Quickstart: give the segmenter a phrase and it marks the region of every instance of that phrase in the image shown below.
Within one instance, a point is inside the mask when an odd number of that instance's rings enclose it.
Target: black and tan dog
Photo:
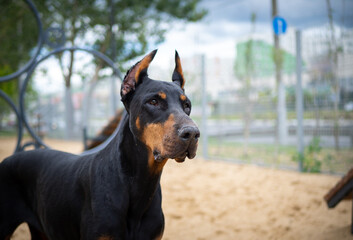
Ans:
[[[178,53],[175,57],[176,66],[172,76],[172,82],[155,81],[148,77],[147,70],[156,53],[156,49],[132,67],[126,74],[121,87],[121,97],[127,112],[123,118],[117,135],[104,149],[91,155],[79,156],[52,150],[37,150],[18,153],[4,160],[0,165],[0,239],[9,239],[16,227],[23,222],[27,222],[33,239],[60,239],[64,240],[83,239],[158,239],[162,237],[164,226],[164,218],[161,206],[161,195],[160,178],[163,167],[169,158],[182,163],[186,157],[194,158],[200,133],[196,125],[190,118],[191,104],[184,92],[184,79]]]

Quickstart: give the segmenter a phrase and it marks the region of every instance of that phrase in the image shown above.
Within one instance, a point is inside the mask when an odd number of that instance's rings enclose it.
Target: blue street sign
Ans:
[[[284,34],[285,33],[287,28],[287,24],[285,20],[284,19],[284,18],[277,16],[273,18],[273,28],[276,35]]]

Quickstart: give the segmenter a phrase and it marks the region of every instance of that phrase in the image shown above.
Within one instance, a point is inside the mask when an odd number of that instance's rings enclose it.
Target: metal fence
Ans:
[[[245,163],[311,172],[321,172],[343,174],[353,165],[353,30],[341,28],[335,25],[335,47],[332,46],[332,28],[328,25],[306,30],[299,32],[301,69],[297,68],[298,52],[296,48],[299,42],[294,29],[281,36],[282,62],[281,74],[285,90],[285,119],[278,120],[278,87],[275,76],[275,65],[273,59],[273,45],[271,35],[251,35],[236,42],[236,58],[231,60],[233,64],[215,64],[216,61],[220,62],[223,57],[209,58],[204,56],[195,58],[200,70],[206,69],[204,73],[199,74],[205,79],[197,78],[193,80],[199,84],[204,80],[209,87],[204,93],[208,101],[203,105],[204,111],[195,114],[195,118],[202,127],[203,140],[201,144],[200,155],[208,159],[220,159],[235,162]],[[279,120],[285,126],[284,137],[280,138],[278,132],[278,124]],[[298,98],[298,80],[301,80],[302,97]],[[216,80],[221,89],[215,95],[214,84]],[[203,95],[198,88],[192,93],[196,96]],[[302,112],[298,112],[297,103],[302,103]],[[201,102],[198,103],[193,109],[202,108]],[[202,58],[206,58],[204,67],[202,65]]]
[[[78,101],[76,110],[71,112],[64,109],[64,96],[59,92],[51,93],[50,89],[60,89],[54,85],[64,86],[63,81],[54,72],[54,77],[50,83],[45,83],[46,80],[50,79],[49,69],[54,69],[53,64],[50,59],[54,56],[60,55],[64,56],[67,53],[76,54],[76,57],[82,62],[77,56],[81,53],[87,54],[84,58],[94,64],[93,59],[101,61],[111,70],[103,74],[109,81],[105,81],[108,89],[116,89],[117,81],[122,79],[120,71],[115,63],[107,56],[93,49],[85,47],[73,46],[65,47],[65,34],[63,30],[59,28],[53,28],[43,29],[42,23],[39,12],[34,4],[31,0],[26,0],[22,2],[10,2],[9,9],[2,9],[3,13],[8,10],[10,11],[15,6],[32,18],[37,26],[36,31],[38,35],[36,44],[31,51],[30,58],[27,62],[23,62],[23,59],[19,59],[21,68],[9,73],[1,73],[0,78],[0,84],[13,82],[18,89],[18,93],[11,96],[0,88],[0,137],[3,137],[2,144],[15,139],[16,142],[14,152],[22,151],[31,145],[36,148],[45,147],[49,147],[43,137],[65,138],[63,129],[67,129],[64,122],[65,115],[80,115],[75,117],[72,129],[69,129],[70,133],[70,138],[86,139],[85,133],[95,131],[106,123],[100,122],[100,126],[96,126],[86,131],[88,127],[88,119],[94,120],[96,116],[93,107],[101,101],[96,100],[93,105],[90,99],[95,97],[97,82],[89,82],[75,90],[79,90],[79,94],[70,96],[75,100],[75,97],[87,99],[87,106],[80,106],[82,101]],[[9,31],[3,30],[2,34],[11,37],[13,31],[16,38],[23,37],[25,31],[20,27],[17,29],[10,26]],[[111,102],[117,102],[115,96],[117,91],[106,91],[106,96],[111,96]],[[46,72],[43,77],[38,80],[39,71]],[[43,69],[40,68],[41,64],[49,64]],[[2,54],[6,54],[7,49],[3,49]],[[90,151],[98,151],[100,146]],[[117,105],[113,104],[112,108],[117,109]],[[110,111],[108,115],[116,111]],[[60,83],[54,83],[60,80]],[[94,122],[90,126],[94,126]]]
[[[282,82],[285,90],[284,117],[278,117],[278,82],[276,82],[272,33],[262,34],[254,32],[235,40],[236,56],[231,59],[226,59],[221,55],[211,58],[206,55],[196,56],[191,59],[182,58],[185,75],[188,79],[187,92],[193,103],[193,117],[201,127],[202,138],[200,142],[199,155],[207,159],[220,159],[229,161],[313,172],[343,173],[353,165],[353,30],[328,24],[324,26],[301,31],[299,58],[298,58],[298,37],[295,30],[291,29],[280,37],[281,55],[281,70]],[[63,137],[64,121],[64,112],[62,99],[56,94],[40,94],[29,102],[28,84],[40,70],[40,64],[50,61],[52,55],[73,51],[82,52],[104,61],[112,68],[112,72],[105,75],[120,75],[119,71],[105,55],[90,49],[77,47],[64,47],[62,32],[58,29],[43,29],[37,10],[30,0],[25,0],[26,5],[31,12],[38,27],[38,39],[31,58],[20,70],[0,78],[0,83],[12,81],[21,82],[18,98],[12,99],[5,92],[0,90],[0,105],[4,114],[0,115],[0,132],[2,136],[17,135],[16,151],[22,150],[28,145],[47,146],[40,135],[44,131],[46,136],[58,138]],[[101,89],[102,94],[95,94],[96,100],[88,108],[98,110],[92,111],[95,115],[87,116],[87,107],[78,106],[76,110],[76,137],[82,138],[82,128],[89,125],[88,133],[92,135],[101,128],[107,115],[106,98],[100,99],[102,95],[106,96],[110,89],[116,89],[107,78]],[[80,86],[76,97],[81,98],[81,94],[92,97],[89,89],[95,88],[99,92],[99,86]],[[23,135],[28,135],[35,140],[27,144],[22,142]],[[298,79],[301,80],[302,97],[298,98]],[[53,51],[43,51],[43,46],[50,46]],[[54,31],[54,43],[47,38]],[[302,62],[300,71],[297,63],[298,59]],[[298,112],[298,102],[303,110]],[[90,123],[80,124],[90,118]],[[279,122],[283,129],[280,136]],[[303,144],[302,151],[299,144]]]

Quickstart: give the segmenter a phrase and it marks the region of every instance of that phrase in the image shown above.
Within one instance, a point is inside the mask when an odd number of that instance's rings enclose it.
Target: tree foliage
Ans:
[[[14,72],[18,68],[20,64],[23,64],[29,60],[33,49],[36,45],[36,41],[38,37],[38,31],[34,16],[24,1],[17,1],[5,0],[0,3],[0,53],[0,65],[2,74],[10,72]]]
[[[32,56],[37,43],[38,35],[38,30],[33,13],[29,9],[27,4],[23,1],[2,0],[0,4],[0,76],[4,76],[15,72],[27,63]],[[0,89],[6,93],[9,97],[13,99],[14,103],[18,105],[19,84],[17,79],[0,83]],[[10,107],[3,101],[1,101],[0,108],[0,121],[10,111]],[[33,89],[29,84],[28,89],[31,95],[35,94]]]
[[[166,32],[172,28],[175,21],[199,21],[207,12],[197,6],[201,0],[45,0],[37,0],[35,3],[43,23],[44,30],[50,27],[61,27],[65,32],[68,45],[79,45],[94,46],[95,49],[105,53],[115,61],[121,63],[145,53],[151,45],[157,44],[163,41]],[[13,72],[29,60],[34,50],[38,36],[38,30],[33,14],[24,1],[3,0],[0,4],[0,65],[1,71]],[[113,45],[111,41],[113,34],[116,40]]]
[[[47,10],[43,16],[44,23],[46,27],[61,27],[66,33],[68,42],[72,45],[86,45],[93,46],[97,50],[105,53],[115,61],[120,63],[146,53],[151,43],[153,45],[162,42],[167,31],[172,28],[175,20],[182,21],[196,21],[201,19],[206,14],[206,10],[198,9],[199,0],[98,0],[49,0],[44,2],[44,6]],[[114,34],[116,40],[113,45],[111,41]]]
[[[36,0],[35,4],[40,14],[44,30],[51,28],[62,28],[66,38],[65,46],[83,46],[92,47],[98,51],[106,54],[121,67],[123,63],[147,52],[149,48],[163,41],[167,31],[171,29],[176,21],[192,22],[200,20],[206,13],[204,9],[199,9],[198,5],[201,0]],[[33,15],[29,10],[24,1],[3,0],[0,4],[0,47],[0,73],[6,71],[13,72],[30,59],[33,54],[38,36],[38,30]],[[75,52],[71,50],[69,60],[64,62],[62,53],[55,56],[59,62],[64,80],[66,89],[65,93],[66,125],[67,130],[71,131],[73,121],[71,89],[71,80],[73,75],[75,58]],[[96,60],[95,74],[91,77],[90,83],[97,81],[100,70],[106,66],[102,61]],[[45,45],[44,53],[51,50],[49,46]],[[11,87],[6,89],[13,89],[18,87]]]

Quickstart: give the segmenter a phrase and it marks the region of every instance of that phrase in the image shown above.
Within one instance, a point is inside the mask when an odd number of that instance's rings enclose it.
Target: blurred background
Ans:
[[[122,1],[118,0],[50,0],[22,1],[0,0],[0,155],[5,156],[28,147],[46,145],[57,149],[78,153],[105,141],[117,125],[122,107],[119,95],[121,80],[128,68],[146,54],[157,47],[159,50],[149,70],[150,78],[170,81],[174,65],[174,49],[179,51],[186,81],[186,92],[193,104],[192,117],[200,126],[201,136],[198,156],[204,159],[220,160],[310,172],[344,174],[353,164],[353,0],[314,0],[310,1],[258,0],[153,0],[149,1],[137,0]],[[107,59],[89,51],[102,52]]]

